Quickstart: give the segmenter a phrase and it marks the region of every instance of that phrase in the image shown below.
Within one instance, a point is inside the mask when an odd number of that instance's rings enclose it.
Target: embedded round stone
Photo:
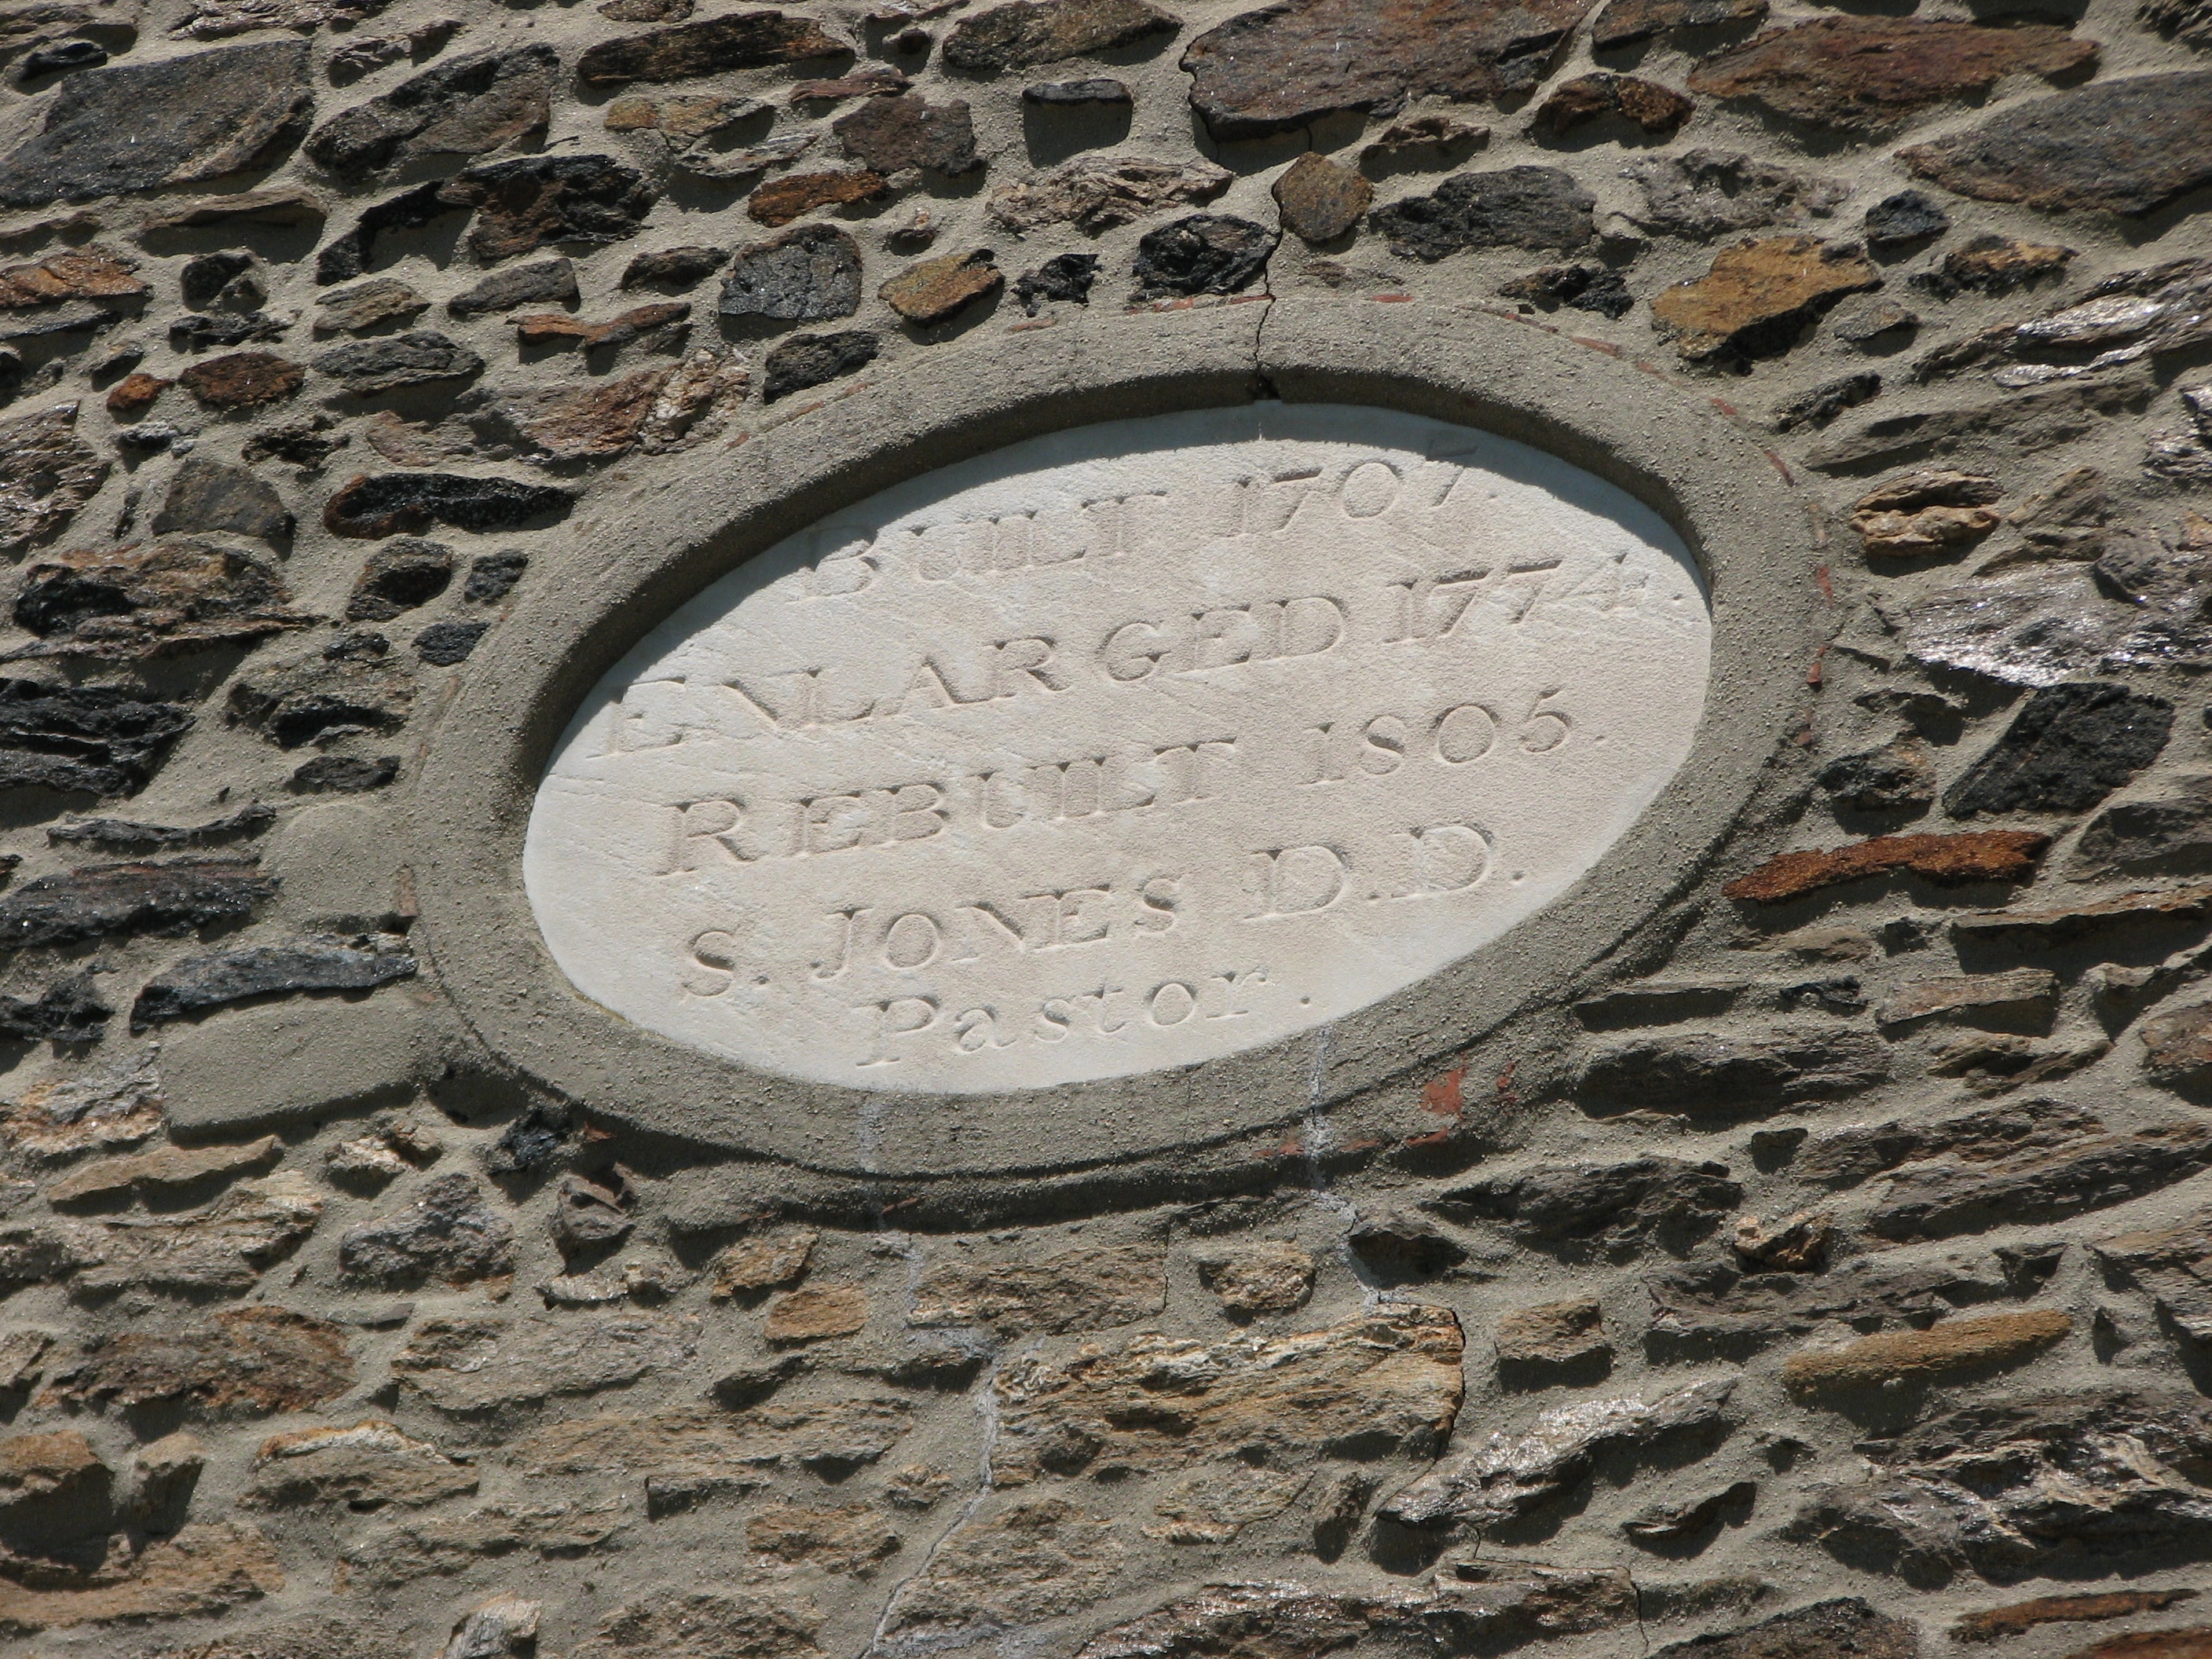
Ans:
[[[1639,817],[1686,757],[1705,702],[1712,625],[1697,568],[1667,525],[1614,486],[1522,444],[1420,417],[1365,408],[1267,405],[1136,419],[1039,437],[894,487],[785,540],[683,605],[611,671],[574,718],[539,788],[525,848],[526,888],[551,956],[579,991],[641,1028],[777,1075],[886,1091],[993,1093],[1187,1066],[1321,1027],[1468,956],[1563,896]]]

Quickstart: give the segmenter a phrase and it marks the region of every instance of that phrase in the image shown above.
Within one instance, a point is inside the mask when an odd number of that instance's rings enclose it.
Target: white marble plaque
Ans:
[[[1462,958],[1559,897],[1635,822],[1687,756],[1706,695],[1711,616],[1695,566],[1665,523],[1620,489],[1530,447],[1424,418],[1362,407],[1267,404],[1109,423],[1037,438],[887,490],[787,540],[684,605],[605,676],[560,742],[534,805],[524,860],[528,896],[555,960],[580,992],[642,1028],[783,1076],[875,1090],[968,1093],[1025,1089],[1184,1066],[1322,1026]]]

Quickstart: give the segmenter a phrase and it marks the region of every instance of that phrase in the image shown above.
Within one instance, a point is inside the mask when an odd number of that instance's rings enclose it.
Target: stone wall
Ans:
[[[1106,1659],[1393,1651],[1825,1656],[2212,1654],[2212,785],[2206,764],[2212,308],[2212,12],[2177,0],[2104,0],[2015,27],[1948,3],[1829,10],[1783,0],[1296,0],[1266,10],[1129,0],[939,0],[746,12],[672,0],[445,9],[415,0],[41,0],[0,10],[8,134],[0,147],[0,541],[15,562],[0,719],[9,887],[0,894],[0,1652],[276,1659],[780,1659],[975,1651]],[[1293,299],[1357,342],[1381,301],[1517,319],[1710,399],[1826,511],[1826,562],[1802,572],[1828,619],[1751,807],[1658,918],[1589,969],[1577,992],[1323,1116],[1295,1100],[1180,1170],[1041,1170],[995,1183],[855,1182],[635,1132],[532,1088],[453,1029],[419,941],[404,828],[423,749],[510,609],[599,555],[582,526],[662,475],[1077,324],[1122,329],[1162,358],[1238,307],[1253,338]]]

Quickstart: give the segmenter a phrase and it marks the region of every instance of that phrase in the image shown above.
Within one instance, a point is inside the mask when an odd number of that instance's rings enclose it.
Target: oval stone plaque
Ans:
[[[1038,438],[899,485],[787,539],[682,606],[611,671],[564,733],[538,793],[524,850],[527,894],[554,960],[581,993],[644,1029],[774,1073],[848,1086],[961,1094],[1014,1091],[1189,1065],[1334,1021],[1465,957],[1562,895],[1632,824],[1687,756],[1706,696],[1711,613],[1693,562],[1667,524],[1621,490],[1541,451],[1407,413],[1349,406],[1266,404],[1117,422]]]

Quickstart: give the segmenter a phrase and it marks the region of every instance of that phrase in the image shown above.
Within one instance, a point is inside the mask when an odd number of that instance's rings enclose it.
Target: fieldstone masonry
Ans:
[[[1841,8],[1799,0],[12,0],[0,9],[0,550],[10,558],[0,702],[0,1655],[8,1659],[1318,1659],[1334,1653],[1695,1659],[2212,1659],[2212,62],[2202,0],[2093,0],[2021,18],[1947,1]]]

